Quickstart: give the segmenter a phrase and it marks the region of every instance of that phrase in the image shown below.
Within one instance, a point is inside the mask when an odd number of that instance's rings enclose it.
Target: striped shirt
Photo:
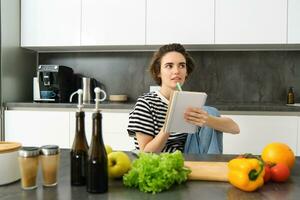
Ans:
[[[134,108],[130,113],[129,118],[129,122],[127,131],[130,136],[134,137],[134,140],[136,149],[139,149],[139,146],[136,137],[135,133],[138,132],[154,137],[159,133],[164,124],[169,102],[160,92],[156,91],[154,92],[149,92],[138,98],[137,102]],[[167,141],[165,146],[162,151],[165,152],[173,152],[177,150],[183,151],[185,143],[187,137],[187,133],[171,133]]]

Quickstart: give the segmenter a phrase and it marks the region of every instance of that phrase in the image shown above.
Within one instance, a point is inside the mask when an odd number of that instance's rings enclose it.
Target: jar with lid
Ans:
[[[39,163],[39,148],[37,147],[22,147],[19,151],[19,159],[18,157],[21,177],[21,184],[23,189],[33,189],[37,187],[36,181]]]
[[[41,155],[40,158],[42,167],[43,181],[43,185],[48,187],[53,186],[55,186],[57,183],[57,178],[60,160],[60,150],[58,146],[56,145],[45,145],[40,148]]]

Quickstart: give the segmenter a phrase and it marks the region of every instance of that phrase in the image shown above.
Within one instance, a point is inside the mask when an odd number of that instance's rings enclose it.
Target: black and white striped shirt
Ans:
[[[130,136],[134,137],[134,140],[136,149],[139,149],[138,143],[134,133],[138,132],[154,137],[157,135],[163,126],[165,119],[168,107],[169,101],[161,94],[157,91],[153,92],[149,92],[138,98],[137,102],[134,108],[130,113],[129,118],[129,122],[127,131]],[[187,133],[171,133],[167,141],[165,146],[162,151],[165,152],[173,152],[177,150],[183,151],[185,143],[187,137]]]

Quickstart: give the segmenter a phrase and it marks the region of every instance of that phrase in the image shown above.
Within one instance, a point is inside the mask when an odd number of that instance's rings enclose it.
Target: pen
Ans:
[[[181,86],[179,82],[177,82],[176,85],[178,91],[182,91],[182,90]]]

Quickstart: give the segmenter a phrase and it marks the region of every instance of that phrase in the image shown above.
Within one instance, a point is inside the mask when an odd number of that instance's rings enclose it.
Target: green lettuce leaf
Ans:
[[[186,181],[188,175],[191,171],[187,168],[184,167],[184,159],[182,154],[180,151],[176,151],[173,153],[163,153],[159,154],[147,153],[140,153],[139,158],[135,160],[132,164],[132,168],[128,173],[123,176],[123,182],[125,186],[138,188],[141,192],[157,193],[168,189],[174,184],[180,184]]]

